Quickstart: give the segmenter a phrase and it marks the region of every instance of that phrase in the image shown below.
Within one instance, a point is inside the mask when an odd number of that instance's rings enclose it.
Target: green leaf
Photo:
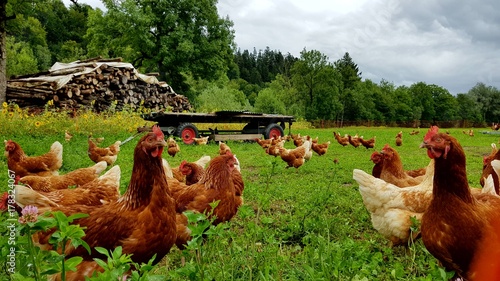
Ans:
[[[106,262],[100,259],[96,258],[94,258],[94,260],[98,265],[104,269],[108,269],[108,266]]]
[[[73,214],[68,217],[67,221],[71,223],[72,222],[77,219],[89,217],[89,214],[81,213],[75,213],[77,214]]]
[[[94,249],[98,252],[102,254],[108,256],[106,257],[110,257],[110,256],[107,249],[106,249],[102,247],[95,247]]]
[[[112,254],[113,259],[116,259],[122,256],[122,248],[123,247],[119,246],[115,248]]]
[[[76,266],[80,264],[83,260],[83,258],[78,256],[77,256],[69,258],[65,261],[65,265],[66,269],[72,271],[76,271]]]

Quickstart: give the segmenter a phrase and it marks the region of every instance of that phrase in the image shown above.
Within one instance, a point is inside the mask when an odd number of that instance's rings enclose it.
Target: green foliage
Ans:
[[[211,84],[201,92],[199,96],[197,97],[196,102],[199,106],[196,108],[200,112],[214,112],[224,110],[249,110],[252,108],[241,91],[229,88],[227,86],[221,88],[214,84]]]
[[[328,62],[328,58],[317,50],[308,51],[304,49],[301,53],[301,57],[299,61],[295,62],[291,70],[293,84],[297,91],[299,97],[303,100],[302,103],[305,107],[305,116],[307,120],[322,119],[327,119],[331,120],[333,116],[336,116],[340,107],[340,99],[341,77],[339,72]],[[325,102],[330,104],[326,106],[322,107]]]
[[[23,42],[16,42],[14,37],[9,36],[6,41],[7,43],[7,57],[9,58],[7,61],[7,76],[17,75],[36,72],[38,69],[38,63],[36,58],[31,47],[27,43]]]
[[[354,62],[347,51],[342,58],[338,60],[334,63],[336,69],[340,72],[342,79],[342,89],[353,89],[356,83],[361,82],[361,73],[358,67]]]
[[[176,92],[185,93],[188,89],[182,73],[187,72],[196,79],[203,78],[212,81],[226,74],[232,59],[231,47],[233,43],[232,21],[220,18],[217,13],[216,1],[210,0],[197,1],[193,0],[179,2],[170,0],[154,1],[135,1],[127,0],[118,2],[112,1],[104,1],[108,12],[103,14],[99,11],[90,13],[89,26],[86,37],[89,42],[89,55],[120,56],[146,72],[158,70],[161,74],[161,79],[175,86]]]
[[[498,122],[500,119],[500,112],[499,108],[500,104],[500,91],[494,87],[485,85],[484,83],[478,83],[470,90],[469,90],[468,94],[475,102],[481,111],[483,117],[482,119],[487,122]]]
[[[81,45],[74,41],[70,40],[63,43],[57,56],[57,61],[60,62],[71,62],[76,61],[85,56],[85,51],[81,46]]]
[[[14,280],[41,280],[42,276],[48,276],[56,273],[60,273],[64,281],[65,272],[76,270],[76,266],[82,261],[82,257],[74,257],[67,259],[56,251],[52,250],[48,251],[42,250],[37,246],[35,246],[31,237],[34,233],[51,229],[56,227],[56,230],[49,240],[49,243],[53,245],[55,250],[60,246],[63,253],[65,246],[69,241],[74,247],[82,246],[90,251],[88,245],[81,239],[84,235],[83,229],[75,225],[70,225],[74,219],[86,217],[86,214],[77,214],[67,217],[62,212],[56,212],[51,214],[49,213],[29,219],[25,219],[16,226],[16,232],[20,234],[11,243],[1,244],[3,252],[13,253],[10,247],[15,246],[15,272],[12,276]],[[2,232],[7,231],[7,237],[11,233],[12,229],[3,226],[12,226],[12,220],[2,221]],[[23,214],[22,218],[27,216]],[[12,246],[7,247],[7,244]],[[12,264],[8,266],[12,267]]]
[[[140,265],[132,261],[132,255],[122,253],[122,246],[119,246],[113,250],[108,251],[107,249],[100,247],[95,247],[95,250],[101,254],[107,257],[107,261],[97,258],[95,258],[96,263],[104,269],[104,272],[95,272],[92,277],[85,279],[88,281],[95,281],[122,280],[127,277],[130,276],[127,280],[136,281],[154,281],[167,280],[163,276],[157,275],[150,275],[149,273],[154,267],[153,262],[156,257],[156,254],[150,259],[148,263]]]
[[[480,105],[474,101],[474,97],[472,95],[462,94],[458,94],[456,98],[458,105],[458,114],[461,120],[468,120],[475,123],[479,124],[484,121],[483,119],[483,115],[481,114]]]
[[[285,106],[283,102],[279,100],[278,95],[270,88],[265,88],[259,92],[258,96],[255,102],[254,108],[256,112],[260,112],[274,114],[285,114],[286,112]]]

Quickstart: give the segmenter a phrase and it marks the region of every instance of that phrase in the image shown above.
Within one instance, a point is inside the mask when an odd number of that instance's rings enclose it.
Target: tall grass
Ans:
[[[170,280],[446,280],[446,274],[437,264],[436,260],[428,253],[419,239],[408,247],[391,248],[386,240],[374,230],[352,175],[352,169],[361,169],[370,173],[374,163],[369,161],[372,151],[381,149],[386,142],[394,147],[396,133],[403,130],[403,146],[397,148],[406,169],[414,169],[426,166],[429,160],[424,150],[418,148],[426,130],[422,129],[419,135],[409,136],[410,129],[377,127],[351,127],[331,129],[315,129],[305,125],[293,124],[292,132],[319,138],[319,142],[332,141],[326,156],[315,156],[298,169],[285,169],[286,163],[280,159],[267,155],[258,144],[251,142],[227,142],[233,152],[239,158],[245,183],[244,202],[237,215],[232,221],[208,232],[201,251],[192,249],[181,251],[175,248],[154,268],[154,272]],[[77,112],[74,117],[50,109],[39,115],[32,115],[9,104],[0,114],[0,136],[20,143],[27,155],[37,155],[47,152],[52,142],[59,141],[64,145],[62,173],[94,164],[87,155],[87,136],[91,133],[97,137],[104,137],[103,145],[108,145],[117,140],[123,140],[134,134],[136,128],[147,123],[134,112],[110,112],[99,116],[90,112]],[[481,129],[476,128],[475,137],[470,137],[462,133],[462,129],[447,129],[461,143],[467,155],[467,172],[470,185],[478,187],[482,167],[482,156],[491,152],[490,143],[498,143],[498,136],[480,133]],[[194,161],[204,155],[216,156],[219,145],[212,143],[202,146],[180,144],[181,152],[174,157],[163,155],[174,168],[183,160]],[[116,165],[120,165],[122,171],[121,192],[125,191],[130,179],[136,138],[122,146]],[[376,135],[376,149],[355,148],[351,146],[341,147],[333,137],[334,130],[344,133],[363,135],[366,139]],[[7,190],[7,168],[5,158],[0,163],[0,191]],[[74,136],[68,143],[64,139],[64,130],[69,130]],[[289,142],[285,147],[292,148],[293,144]]]

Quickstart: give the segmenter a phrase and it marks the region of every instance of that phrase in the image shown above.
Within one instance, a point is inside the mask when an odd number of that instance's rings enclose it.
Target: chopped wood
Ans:
[[[43,108],[46,102],[53,100],[55,106],[63,108],[82,108],[89,109],[99,112],[107,110],[111,106],[112,101],[116,101],[116,109],[119,110],[126,106],[137,108],[141,106],[157,111],[167,109],[176,112],[192,111],[192,107],[188,99],[184,96],[176,94],[172,88],[164,82],[157,84],[149,84],[135,76],[136,70],[132,68],[111,66],[107,64],[97,64],[104,62],[122,62],[121,58],[104,59],[97,57],[75,63],[74,67],[66,68],[50,72],[41,72],[37,75],[18,76],[19,78],[9,80],[7,84],[7,101],[16,103],[21,107]],[[63,86],[56,90],[58,82],[47,81],[47,74],[57,79],[58,75],[62,77],[83,71],[85,67],[92,67],[95,71],[71,77],[70,81]],[[150,76],[159,76],[159,73],[149,73]],[[29,77],[30,81],[20,79]]]

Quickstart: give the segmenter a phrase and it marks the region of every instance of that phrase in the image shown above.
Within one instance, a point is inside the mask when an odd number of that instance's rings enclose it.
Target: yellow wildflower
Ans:
[[[87,114],[83,114],[83,118],[86,119],[88,118],[88,115]]]
[[[7,108],[8,106],[7,102],[3,102],[2,105],[3,108]]]
[[[14,112],[9,112],[9,117],[13,117],[14,116]]]
[[[35,121],[35,126],[38,127],[39,127],[43,124],[39,121],[37,121],[36,123]]]

